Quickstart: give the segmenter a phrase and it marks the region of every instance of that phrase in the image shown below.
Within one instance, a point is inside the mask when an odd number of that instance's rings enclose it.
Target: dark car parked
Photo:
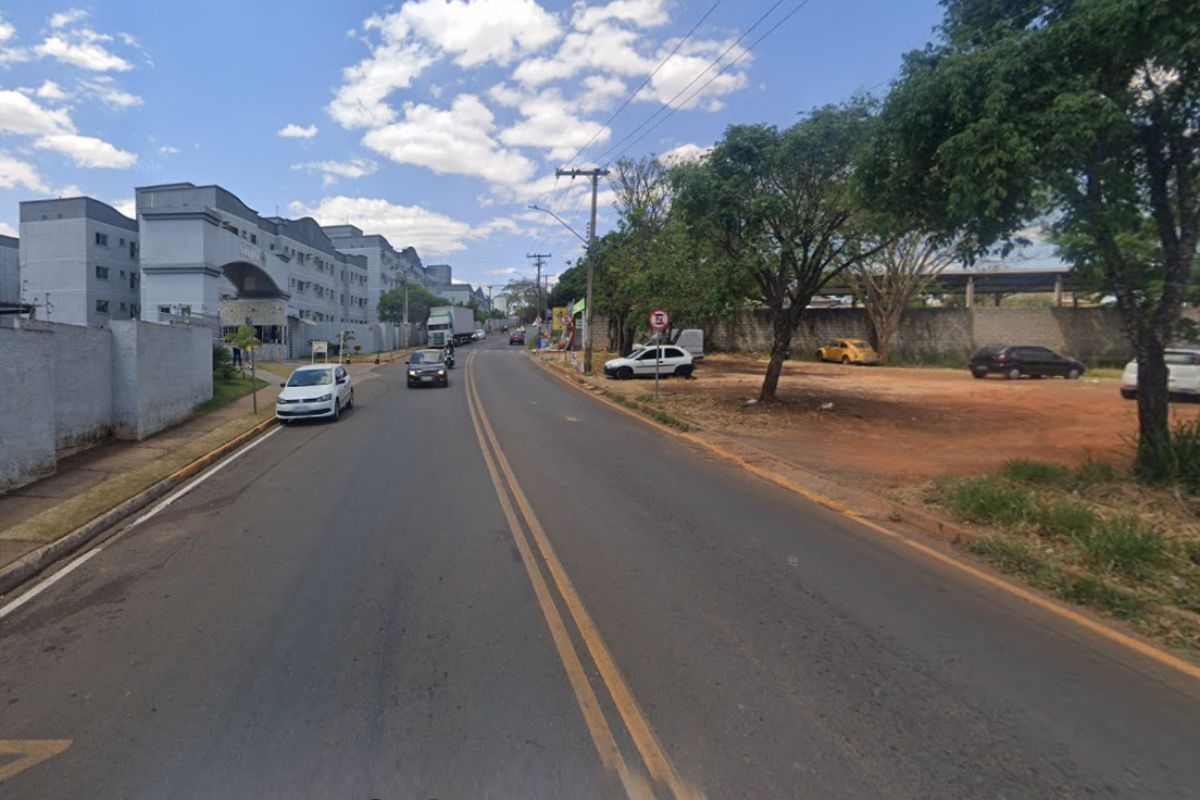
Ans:
[[[984,347],[971,358],[969,369],[975,378],[983,378],[994,373],[1001,374],[1010,379],[1016,379],[1023,376],[1039,378],[1047,376],[1061,376],[1068,379],[1077,379],[1087,371],[1085,365],[1079,361],[1060,355],[1045,347],[1037,346],[1006,345]]]

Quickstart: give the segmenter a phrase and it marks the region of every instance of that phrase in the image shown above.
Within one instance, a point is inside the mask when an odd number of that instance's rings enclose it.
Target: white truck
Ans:
[[[444,347],[449,340],[458,346],[471,342],[476,327],[474,312],[470,308],[459,306],[431,307],[426,327],[429,347]]]

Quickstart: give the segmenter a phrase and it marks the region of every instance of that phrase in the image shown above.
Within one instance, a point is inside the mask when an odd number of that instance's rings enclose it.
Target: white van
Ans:
[[[1169,373],[1168,390],[1171,397],[1200,399],[1200,350],[1186,349],[1167,349],[1164,354]],[[1136,359],[1130,361],[1126,366],[1120,382],[1120,391],[1123,398],[1136,399],[1138,385],[1137,364]]]
[[[636,348],[643,348],[652,346],[656,344],[673,344],[688,352],[694,361],[698,361],[704,358],[704,335],[702,329],[689,329],[677,330],[671,329],[664,334],[654,334],[644,343],[636,345]]]

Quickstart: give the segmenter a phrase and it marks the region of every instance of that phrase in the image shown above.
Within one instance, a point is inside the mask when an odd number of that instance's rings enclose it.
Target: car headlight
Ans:
[[[440,376],[444,376],[446,373],[444,369],[439,369],[437,373]]]
[[[413,370],[409,370],[408,375],[411,377],[415,377],[417,376],[417,372]]]
[[[332,393],[329,393],[316,398],[311,402],[326,402],[331,400],[333,396]]]

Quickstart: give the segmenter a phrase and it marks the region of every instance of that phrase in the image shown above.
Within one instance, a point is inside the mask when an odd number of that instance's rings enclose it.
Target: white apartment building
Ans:
[[[0,235],[0,304],[16,304],[21,302],[21,286],[19,252],[19,240],[15,237]]]
[[[141,314],[141,278],[139,266],[139,224],[108,205],[89,197],[65,199],[29,201],[20,203],[19,281],[25,302],[37,306],[39,317],[55,322],[101,327],[113,319],[137,319]]]
[[[367,305],[369,322],[378,321],[377,308],[382,294],[393,289],[400,288],[407,282],[422,284],[425,278],[415,250],[410,247],[398,252],[383,235],[375,234],[364,234],[360,228],[348,225],[326,226],[322,229],[331,239],[335,248],[341,253],[365,257],[367,267]]]

